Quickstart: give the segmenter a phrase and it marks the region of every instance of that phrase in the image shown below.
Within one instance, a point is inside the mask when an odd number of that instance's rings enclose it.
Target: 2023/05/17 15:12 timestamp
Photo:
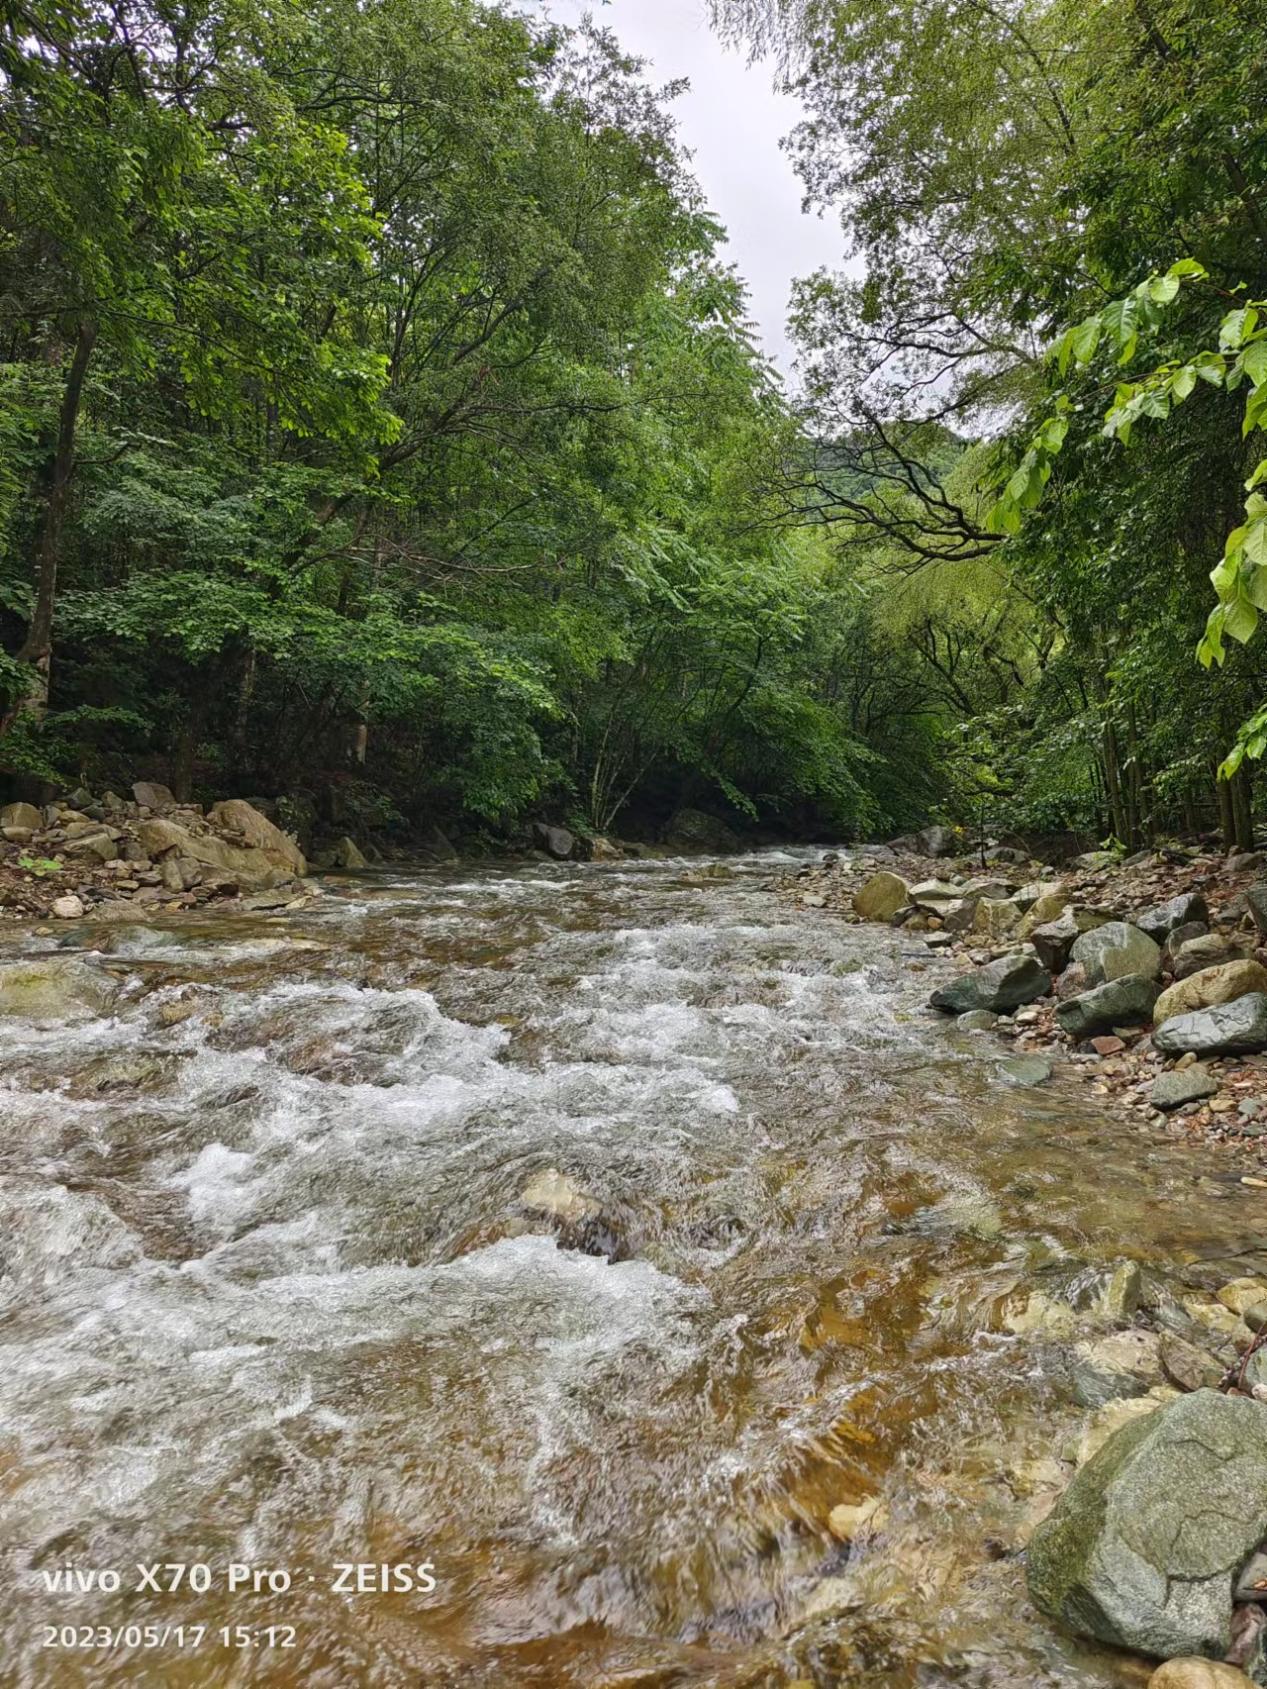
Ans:
[[[296,1627],[287,1624],[211,1626],[197,1624],[169,1625],[64,1625],[46,1624],[41,1627],[40,1644],[43,1648],[100,1653],[124,1652],[131,1653],[154,1649],[193,1651],[210,1647],[234,1650],[293,1648],[296,1644]]]

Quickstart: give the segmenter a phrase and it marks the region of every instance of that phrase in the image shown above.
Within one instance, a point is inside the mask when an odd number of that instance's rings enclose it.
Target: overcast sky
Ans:
[[[742,54],[722,46],[707,24],[704,0],[612,0],[606,7],[577,0],[528,0],[561,23],[575,23],[588,9],[632,53],[651,61],[647,75],[655,84],[688,77],[692,88],[675,106],[684,145],[693,153],[693,169],[711,207],[728,229],[731,257],[750,288],[753,315],[760,324],[766,350],[788,375],[793,358],[784,327],[792,279],[840,261],[842,240],[836,223],[800,212],[800,185],[779,142],[801,115],[797,100],[775,92],[770,66],[750,66]]]

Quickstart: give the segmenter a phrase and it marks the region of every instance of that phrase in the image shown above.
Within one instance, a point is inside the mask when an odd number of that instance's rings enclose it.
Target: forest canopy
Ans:
[[[1242,640],[1256,559],[1243,540],[1216,664],[1194,658],[1259,459],[1245,407],[1267,365],[1256,320],[1220,352],[1229,314],[1267,296],[1267,14],[1256,4],[716,0],[718,27],[770,54],[807,108],[790,146],[809,201],[841,219],[842,269],[803,279],[793,302],[801,379],[785,387],[760,354],[745,296],[674,129],[672,102],[600,27],[568,29],[474,0],[381,0],[308,9],[269,0],[53,5],[9,6],[0,26],[0,769],[11,789],[165,775],[181,795],[296,794],[385,828],[436,823],[495,840],[546,814],[587,830],[653,833],[683,806],[818,838],[894,833],[936,816],[990,829],[1106,836],[1125,844],[1211,824],[1247,843],[1267,687],[1267,641]],[[1104,424],[1125,382],[1142,398],[1127,440]],[[1154,378],[1192,365],[1193,388],[1162,403]],[[1202,354],[1230,355],[1219,384],[1199,372]],[[1185,260],[1173,297],[1148,292]]]

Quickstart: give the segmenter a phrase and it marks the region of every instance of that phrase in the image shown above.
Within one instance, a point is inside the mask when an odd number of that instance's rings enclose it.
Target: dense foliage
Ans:
[[[937,736],[914,712],[903,725],[858,685],[853,648],[868,648],[868,609],[834,579],[835,561],[814,532],[784,532],[763,501],[772,466],[797,454],[795,423],[750,338],[742,285],[717,257],[720,233],[684,168],[665,106],[605,33],[568,32],[474,0],[384,0],[301,9],[279,0],[89,0],[76,6],[37,3],[6,12],[0,49],[0,685],[6,698],[0,760],[12,783],[165,774],[181,793],[317,793],[327,817],[406,818],[504,834],[535,813],[565,814],[590,827],[655,826],[682,804],[836,833],[916,819],[926,795],[894,775],[885,758],[906,739]]]
[[[1267,9],[1257,0],[1139,0],[1100,6],[1034,0],[716,0],[721,24],[762,47],[776,47],[809,113],[792,144],[810,196],[841,211],[851,264],[801,284],[796,315],[808,372],[807,425],[821,443],[810,482],[789,462],[778,489],[792,518],[826,523],[865,578],[913,584],[924,607],[921,664],[941,678],[953,652],[962,684],[954,688],[969,764],[956,801],[966,811],[971,790],[1018,826],[1092,828],[1130,845],[1173,829],[1221,824],[1228,842],[1252,838],[1254,760],[1267,745],[1267,654],[1261,641],[1238,644],[1258,615],[1261,494],[1247,486],[1262,455],[1260,386],[1267,350],[1247,306],[1267,295]],[[944,429],[970,443],[949,471],[938,455]]]

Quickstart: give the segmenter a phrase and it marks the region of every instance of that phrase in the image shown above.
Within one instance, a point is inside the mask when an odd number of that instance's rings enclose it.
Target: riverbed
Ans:
[[[601,1689],[778,1689],[789,1684],[1091,1689],[1141,1681],[1134,1664],[1058,1637],[1026,1604],[1021,1551],[1028,1523],[1086,1415],[1069,1401],[1062,1342],[1013,1328],[1030,1292],[1130,1259],[1159,1272],[1257,1247],[1264,1194],[1212,1178],[1194,1152],[1107,1118],[1078,1084],[1010,1085],[1000,1039],[960,1032],[923,1006],[947,970],[916,938],[795,907],[775,886],[817,851],[774,851],[747,858],[390,872],[333,880],[318,905],[293,913],[11,934],[6,956],[69,948],[111,970],[124,987],[115,1016],[49,1027],[6,1022],[0,1064],[0,1532],[4,1682],[14,1684]],[[434,1589],[348,1589],[358,1564],[428,1569]],[[49,1589],[58,1568],[119,1572],[120,1590]],[[209,1568],[176,1587],[134,1589],[137,1564]],[[226,1588],[229,1565],[285,1576],[290,1587]],[[524,1200],[547,1173],[558,1214]]]

